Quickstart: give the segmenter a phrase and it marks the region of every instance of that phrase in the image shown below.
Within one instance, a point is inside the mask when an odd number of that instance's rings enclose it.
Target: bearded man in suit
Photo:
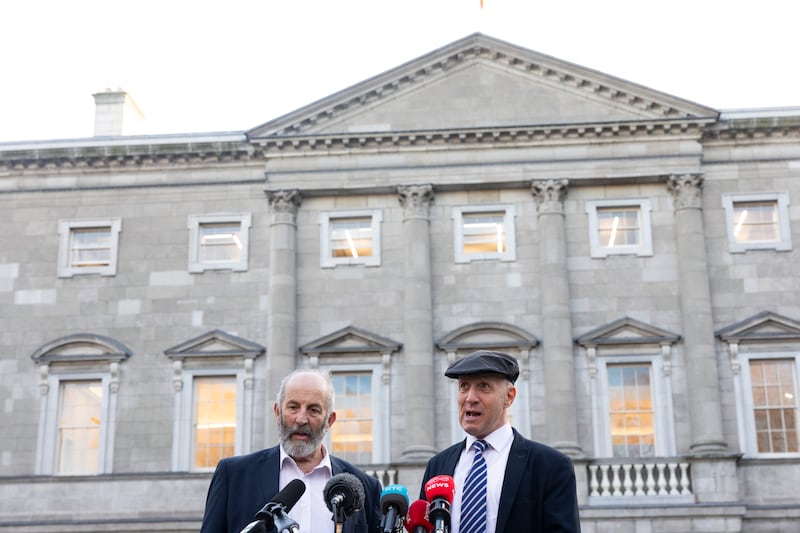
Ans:
[[[580,525],[574,468],[569,457],[554,449],[521,436],[507,421],[507,412],[516,397],[515,382],[519,375],[519,364],[509,353],[480,350],[452,363],[444,375],[458,380],[458,409],[460,425],[467,434],[466,439],[442,451],[429,460],[423,478],[420,497],[424,498],[424,486],[429,479],[438,475],[453,476],[455,492],[451,508],[450,533],[580,533]],[[470,504],[464,505],[465,484],[476,452],[472,444],[480,440],[484,465],[485,507],[474,514]]]
[[[208,491],[201,533],[238,533],[252,521],[256,513],[293,479],[301,479],[307,488],[287,515],[298,523],[300,533],[334,533],[336,524],[325,500],[325,486],[332,477],[341,473],[348,473],[357,477],[364,489],[363,507],[344,520],[343,533],[359,533],[378,530],[381,518],[380,499],[381,486],[378,481],[348,462],[329,453],[323,443],[326,432],[336,420],[333,385],[327,375],[313,370],[298,370],[283,378],[274,408],[274,412],[280,435],[279,445],[247,455],[225,458],[218,463]]]

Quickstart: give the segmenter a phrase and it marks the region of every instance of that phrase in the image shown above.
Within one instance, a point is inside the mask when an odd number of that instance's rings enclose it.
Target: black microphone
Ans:
[[[326,484],[324,488],[324,495],[326,504],[329,510],[333,513],[332,520],[337,524],[343,524],[345,519],[362,508],[364,502],[365,494],[363,485],[359,479],[354,475],[349,473],[340,473],[333,476]]]
[[[409,509],[409,504],[408,493],[406,487],[397,484],[393,484],[386,487],[381,494],[380,505],[383,515],[381,523],[381,533],[394,533],[399,530],[402,531],[402,522]]]
[[[299,500],[307,488],[305,484],[301,479],[293,479],[260,510],[255,514],[255,521],[246,526],[240,533],[246,533],[260,531],[260,529],[254,529],[260,524],[269,532],[275,527],[279,533],[288,530],[291,532],[295,532],[299,530],[298,524],[286,515]]]

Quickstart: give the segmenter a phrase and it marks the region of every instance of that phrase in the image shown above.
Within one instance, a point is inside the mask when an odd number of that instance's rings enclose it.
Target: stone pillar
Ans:
[[[398,186],[399,201],[403,209],[403,227],[402,232],[404,264],[404,352],[406,380],[404,413],[406,430],[402,458],[408,460],[427,459],[435,453],[434,378],[433,314],[432,310],[429,212],[433,197],[433,189],[431,185]]]
[[[277,394],[280,382],[287,374],[294,370],[297,351],[296,280],[296,215],[302,199],[298,190],[282,190],[280,191],[267,191],[271,212],[269,232],[270,238],[270,266],[268,284],[267,350],[266,357],[266,419],[265,432],[266,440],[265,447],[274,445],[278,437],[272,406]]]
[[[698,174],[670,175],[666,186],[673,196],[675,215],[675,236],[677,244],[680,300],[683,332],[686,354],[686,367],[691,435],[690,451],[696,453],[717,453],[727,450],[723,435],[718,370],[715,352],[715,344],[709,277],[701,206],[702,176]]]
[[[583,455],[578,439],[572,327],[571,320],[569,283],[566,262],[566,236],[563,200],[567,193],[568,179],[538,180],[532,183],[532,193],[538,206],[539,264],[539,277],[542,341],[541,346],[544,380],[547,389],[545,411],[548,441],[552,446],[573,457]]]

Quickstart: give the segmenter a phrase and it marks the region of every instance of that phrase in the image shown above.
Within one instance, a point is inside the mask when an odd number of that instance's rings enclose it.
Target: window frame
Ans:
[[[364,210],[337,210],[320,212],[318,218],[320,229],[320,268],[334,268],[338,266],[351,266],[360,265],[372,267],[381,266],[381,227],[383,218],[381,209],[366,209]],[[342,218],[369,218],[371,222],[372,240],[372,255],[365,257],[332,257],[331,221]]]
[[[454,206],[451,211],[451,218],[453,222],[454,258],[455,263],[469,263],[475,261],[497,260],[505,262],[516,261],[516,254],[515,223],[516,213],[515,206],[510,204],[488,204],[486,205]],[[503,213],[503,225],[505,236],[505,252],[498,252],[466,253],[464,249],[464,214],[494,213]]]
[[[795,397],[795,405],[800,415],[800,350],[774,351],[762,352],[749,350],[740,348],[738,355],[740,372],[739,377],[741,381],[741,394],[737,395],[740,401],[741,408],[739,414],[741,431],[740,436],[740,444],[745,457],[762,458],[800,458],[800,451],[779,453],[769,452],[759,452],[758,445],[754,409],[753,392],[750,374],[750,362],[754,360],[783,360],[790,359],[794,361]]]
[[[625,198],[623,199],[609,199],[585,200],[585,210],[588,216],[589,230],[590,256],[594,258],[606,258],[611,255],[626,255],[653,256],[652,225],[652,201],[647,198]],[[599,234],[600,229],[597,209],[610,208],[614,207],[624,208],[629,207],[639,208],[640,234],[641,239],[639,245],[628,245],[609,247],[601,244]]]
[[[218,213],[203,215],[189,215],[187,226],[189,230],[188,269],[189,273],[201,273],[206,271],[223,270],[230,270],[236,272],[248,271],[249,262],[249,235],[252,222],[252,213]],[[240,241],[242,246],[239,261],[220,261],[216,262],[202,261],[200,257],[201,235],[200,227],[205,224],[238,224]]]
[[[389,404],[388,387],[383,387],[381,381],[382,365],[378,363],[371,364],[367,363],[354,364],[320,363],[320,370],[327,373],[332,378],[334,374],[349,373],[371,373],[372,399],[371,404],[373,416],[372,436],[373,440],[372,455],[370,460],[372,464],[380,464],[388,461],[388,456],[384,457],[383,450],[384,444],[389,442],[387,438],[389,426],[388,409]],[[327,449],[332,450],[332,431],[339,419],[324,438]],[[335,405],[335,411],[340,411],[339,406]],[[363,464],[351,460],[349,461],[355,464]]]
[[[789,197],[787,192],[772,192],[768,193],[746,193],[722,194],[722,205],[725,212],[726,230],[729,253],[743,253],[749,250],[761,250],[792,251],[789,211]],[[777,240],[769,241],[737,242],[734,233],[734,207],[736,203],[775,201],[778,215],[778,227],[779,235]]]
[[[59,242],[57,274],[59,278],[66,278],[83,275],[115,276],[117,271],[119,244],[119,235],[121,231],[121,218],[113,217],[102,219],[88,219],[60,220],[58,224]],[[109,229],[111,242],[109,248],[109,264],[102,266],[93,266],[85,267],[73,266],[71,262],[71,243],[74,230],[96,227]]]

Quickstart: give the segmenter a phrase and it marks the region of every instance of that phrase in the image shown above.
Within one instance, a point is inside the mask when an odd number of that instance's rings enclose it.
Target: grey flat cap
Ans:
[[[452,378],[457,378],[460,376],[467,375],[491,373],[496,373],[505,377],[514,384],[519,375],[519,366],[516,359],[508,353],[484,350],[478,350],[452,363],[445,372],[445,376]]]

